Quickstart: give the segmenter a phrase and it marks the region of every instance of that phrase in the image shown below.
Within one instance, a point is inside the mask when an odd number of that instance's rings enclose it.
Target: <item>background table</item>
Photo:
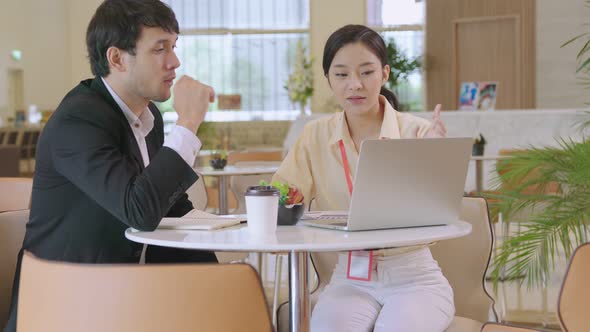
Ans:
[[[221,170],[214,169],[211,167],[199,167],[195,168],[195,171],[204,176],[218,177],[218,182],[219,214],[228,214],[227,185],[227,180],[230,176],[245,175],[250,175],[273,174],[278,170],[278,166],[227,166]]]
[[[463,221],[441,226],[408,228],[370,231],[350,232],[323,229],[304,226],[279,226],[276,233],[262,237],[253,237],[244,225],[212,231],[158,230],[151,232],[140,232],[129,228],[125,234],[128,239],[136,242],[161,246],[190,249],[221,251],[274,252],[289,252],[289,275],[290,323],[291,331],[309,332],[310,308],[310,292],[308,280],[308,261],[310,252],[342,251],[398,247],[432,243],[438,241],[464,236],[471,232],[471,225]]]
[[[473,156],[469,159],[475,161],[475,165],[476,191],[480,194],[483,190],[483,162],[492,160],[495,161],[507,158],[509,156],[499,155],[490,155],[486,156]]]

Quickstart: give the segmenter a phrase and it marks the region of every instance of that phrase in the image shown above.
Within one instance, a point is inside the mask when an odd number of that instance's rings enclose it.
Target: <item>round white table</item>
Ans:
[[[200,167],[194,168],[196,172],[204,176],[212,176],[218,178],[218,192],[219,214],[223,215],[228,214],[227,185],[227,180],[230,176],[245,175],[250,175],[273,174],[278,170],[278,166],[264,165],[266,166],[226,166],[223,170],[218,170],[211,167]]]
[[[310,290],[308,280],[308,261],[310,252],[342,251],[398,247],[432,243],[438,241],[465,236],[471,232],[471,224],[458,220],[455,224],[438,226],[353,232],[348,232],[316,228],[304,226],[279,226],[276,233],[265,237],[254,237],[249,234],[248,230],[244,225],[212,231],[162,230],[157,230],[153,232],[141,232],[130,229],[126,231],[125,236],[132,241],[147,244],[169,247],[192,249],[220,251],[273,252],[289,252],[289,271],[290,327],[291,331],[308,332],[311,313],[310,308]]]

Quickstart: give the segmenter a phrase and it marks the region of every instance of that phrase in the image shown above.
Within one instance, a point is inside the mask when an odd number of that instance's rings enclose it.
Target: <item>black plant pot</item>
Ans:
[[[472,155],[475,156],[483,156],[484,152],[484,149],[485,145],[481,144],[473,144],[472,151]]]
[[[277,225],[295,225],[300,219],[304,212],[304,204],[299,204],[291,207],[287,207],[280,205],[279,207]]]
[[[222,170],[227,164],[227,159],[211,159],[210,161],[210,165],[215,169]]]

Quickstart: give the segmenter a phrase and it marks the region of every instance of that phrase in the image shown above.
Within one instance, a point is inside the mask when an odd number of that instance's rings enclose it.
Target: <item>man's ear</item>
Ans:
[[[122,72],[126,71],[126,62],[124,58],[126,53],[119,48],[112,46],[107,49],[106,56],[110,69],[115,71]]]

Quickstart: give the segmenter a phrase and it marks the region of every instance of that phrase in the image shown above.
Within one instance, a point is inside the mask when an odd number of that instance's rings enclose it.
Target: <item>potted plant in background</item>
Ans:
[[[587,226],[590,221],[590,142],[584,136],[580,142],[569,138],[558,139],[558,147],[533,147],[513,154],[498,164],[497,194],[487,195],[494,199],[491,205],[492,214],[502,213],[503,219],[509,221],[514,214],[525,209],[532,212],[526,221],[519,224],[525,229],[504,241],[500,247],[493,266],[492,277],[496,283],[501,277],[508,279],[524,275],[529,286],[545,286],[549,274],[555,267],[555,258],[561,256],[568,259],[576,247],[588,240]],[[583,46],[577,56],[578,64],[577,73],[581,74],[582,83],[590,87],[590,32],[586,32],[564,43],[562,47],[579,40]],[[545,189],[558,184],[558,192],[548,193]],[[587,129],[590,121],[582,123],[581,130]],[[529,188],[536,188],[532,193]]]
[[[484,152],[485,146],[487,142],[481,133],[479,135],[475,140],[472,149],[472,155],[475,156],[483,156]]]
[[[279,181],[274,181],[269,184],[265,181],[260,181],[260,186],[272,186],[279,190],[280,196],[279,198],[278,225],[295,225],[300,219],[304,212],[303,196],[297,188],[291,187],[287,184]]]
[[[214,169],[221,170],[227,165],[227,152],[226,152],[222,150],[220,151],[215,151],[212,155],[210,160],[210,164]]]
[[[412,58],[405,55],[398,47],[394,40],[395,39],[389,39],[386,44],[388,57],[388,63],[391,69],[391,72],[388,79],[388,88],[395,92],[399,99],[400,98],[399,87],[403,82],[407,81],[409,75],[420,68],[422,65],[420,57]],[[400,99],[399,102],[399,111],[409,111],[410,109],[409,105]]]
[[[305,116],[305,109],[308,99],[310,99],[313,94],[313,83],[312,60],[307,57],[305,48],[301,40],[298,40],[297,45],[293,71],[289,76],[285,86],[285,88],[288,92],[289,98],[292,102],[298,104],[300,108],[300,115]]]

